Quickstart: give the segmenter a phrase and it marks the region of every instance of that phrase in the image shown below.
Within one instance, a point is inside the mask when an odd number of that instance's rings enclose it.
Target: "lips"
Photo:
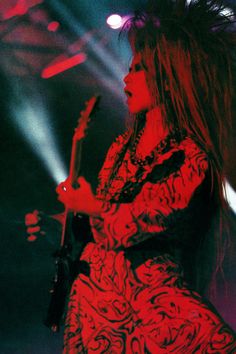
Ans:
[[[127,97],[131,97],[132,96],[132,92],[125,87],[124,90],[124,91],[127,96]]]

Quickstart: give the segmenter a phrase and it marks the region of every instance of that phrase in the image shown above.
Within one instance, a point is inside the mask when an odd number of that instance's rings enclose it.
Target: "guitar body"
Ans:
[[[86,244],[93,241],[93,237],[90,226],[89,217],[85,215],[76,214],[72,219],[71,228],[72,226],[72,232],[74,243],[72,246],[71,259],[71,268],[70,272],[71,276],[71,280],[72,282],[79,273],[82,273],[88,276],[90,272],[88,263],[80,260],[81,255]]]
[[[79,259],[85,246],[89,242],[93,241],[93,239],[88,216],[79,214],[73,215],[72,213],[68,217],[70,223],[67,219],[67,235],[69,235],[70,242],[60,248],[60,250],[55,253],[56,262],[55,260],[56,270],[52,284],[52,288],[50,291],[51,297],[47,313],[47,316],[44,324],[55,332],[59,332],[59,326],[64,314],[64,310],[66,305],[66,300],[73,282],[78,274],[82,273],[88,276],[90,272],[88,263]]]

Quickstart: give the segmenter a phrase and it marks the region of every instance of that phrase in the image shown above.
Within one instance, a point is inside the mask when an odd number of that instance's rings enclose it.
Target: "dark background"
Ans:
[[[83,175],[96,187],[98,171],[102,163],[107,148],[116,135],[124,130],[127,113],[123,91],[122,78],[128,69],[131,55],[126,43],[118,41],[118,31],[109,28],[106,24],[106,17],[114,12],[126,16],[141,5],[143,1],[133,0],[106,1],[60,0],[43,1],[37,0],[0,0],[0,64],[1,162],[1,199],[0,216],[1,220],[0,275],[1,288],[0,293],[0,354],[27,354],[60,353],[62,344],[62,332],[53,335],[43,324],[49,300],[49,290],[54,271],[52,254],[60,245],[60,225],[52,216],[62,212],[63,208],[57,200],[55,191],[56,185],[67,176],[70,156],[71,141],[77,120],[86,100],[95,94],[101,94],[102,98],[99,109],[92,119],[89,128],[89,133],[84,145],[82,168]],[[220,312],[236,330],[235,275],[236,255],[232,262],[225,265],[226,277],[229,282],[229,295],[227,301],[219,294],[215,303]],[[40,76],[44,68],[81,52],[87,55],[87,61],[48,79],[44,79]],[[39,224],[41,232],[34,233],[37,237],[33,243],[28,241],[29,234],[25,225],[25,215],[35,210],[40,211],[41,219]],[[232,187],[236,190],[235,138],[233,133],[232,142],[225,142],[229,147],[230,155],[227,161],[228,171],[227,177]],[[58,21],[59,26],[56,32],[48,31],[48,25],[53,21]],[[227,1],[231,6],[235,7],[235,1]]]

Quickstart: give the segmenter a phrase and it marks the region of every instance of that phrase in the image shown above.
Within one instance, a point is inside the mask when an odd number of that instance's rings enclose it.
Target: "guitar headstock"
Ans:
[[[84,138],[85,136],[86,129],[87,129],[90,118],[96,107],[100,98],[100,96],[92,96],[85,104],[85,108],[84,110],[80,112],[80,116],[78,120],[78,124],[76,128],[75,129],[75,133],[73,138],[77,140],[78,141]]]

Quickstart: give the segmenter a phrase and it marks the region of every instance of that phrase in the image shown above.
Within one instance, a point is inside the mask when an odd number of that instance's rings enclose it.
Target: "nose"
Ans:
[[[130,77],[130,73],[126,73],[128,74],[123,78],[124,83],[127,84],[129,81]]]

